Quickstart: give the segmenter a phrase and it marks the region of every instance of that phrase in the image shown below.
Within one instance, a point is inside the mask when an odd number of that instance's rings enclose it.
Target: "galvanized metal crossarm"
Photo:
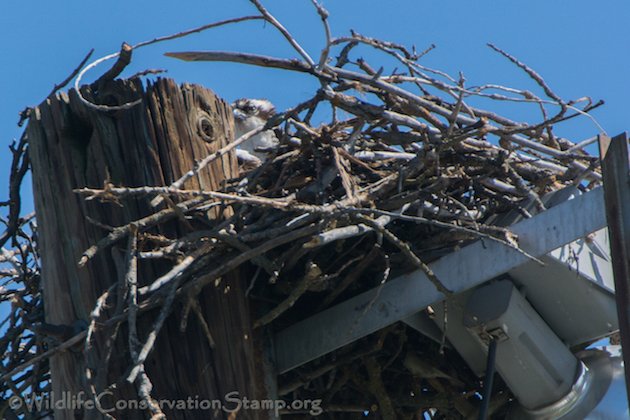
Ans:
[[[293,325],[275,335],[276,365],[279,374],[288,371],[414,314],[445,297],[428,281],[424,272],[418,270],[389,281],[381,287],[370,290]],[[560,204],[533,217],[515,224],[509,228],[518,236],[520,247],[532,256],[540,257],[555,249],[605,227],[606,223],[603,202],[603,188],[597,188]],[[528,257],[513,248],[494,241],[477,241],[430,264],[430,268],[449,290],[456,292],[464,291],[509,271],[529,261]]]

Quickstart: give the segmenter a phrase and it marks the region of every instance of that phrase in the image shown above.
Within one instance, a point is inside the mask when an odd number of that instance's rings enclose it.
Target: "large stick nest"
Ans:
[[[137,297],[126,310],[162,305],[152,335],[157,334],[178,295],[195,314],[195,297],[203,287],[214,287],[224,275],[240,266],[252,276],[247,291],[256,314],[255,327],[278,330],[410,270],[421,270],[446,297],[450,292],[426,264],[480,237],[518,248],[518,239],[507,228],[493,224],[499,215],[514,211],[525,217],[545,209],[543,195],[568,186],[586,190],[599,182],[598,159],[585,153],[584,146],[554,135],[555,125],[586,113],[601,104],[586,98],[568,102],[557,96],[537,73],[504,51],[491,45],[540,87],[541,97],[530,91],[492,85],[469,87],[462,75],[456,78],[421,65],[422,54],[395,44],[352,33],[348,37],[332,38],[327,23],[327,12],[317,5],[328,38],[318,60],[314,60],[263,6],[253,0],[261,15],[242,19],[263,19],[281,31],[299,56],[291,60],[247,54],[218,52],[169,54],[187,60],[231,61],[308,73],[322,86],[307,100],[272,118],[264,128],[248,133],[223,150],[205,159],[186,176],[171,186],[131,188],[109,185],[100,190],[84,189],[77,192],[89,199],[118,200],[131,197],[147,197],[158,203],[168,196],[177,208],[156,207],[156,214],[117,228],[83,255],[82,265],[99,251],[126,238],[129,261],[157,258],[172,262],[172,269],[157,279],[143,280],[144,288],[126,290]],[[395,325],[279,378],[280,394],[291,399],[323,398],[324,409],[335,419],[367,412],[387,418],[414,418],[425,412],[436,418],[472,417],[478,405],[479,380],[469,371],[457,354],[402,325]],[[28,255],[38,255],[22,226],[29,220],[12,217],[3,241],[14,238],[15,252],[5,253],[3,259],[16,267],[1,273],[17,290],[1,295],[15,305],[2,341],[5,352],[3,368],[5,396],[18,395],[46,380],[46,365],[39,362],[21,378],[6,373],[17,367],[32,367],[34,358],[48,349],[29,335],[40,312],[39,289],[32,284],[38,272]],[[255,134],[273,129],[281,142],[258,167],[243,167],[240,177],[227,182],[223,191],[187,190],[185,181],[201,168]],[[523,123],[472,105],[484,101],[494,105],[504,100],[541,110],[540,122]],[[208,227],[181,238],[157,237],[154,228],[172,216],[168,212],[177,212]],[[390,73],[356,56],[355,49],[371,48],[398,62],[398,69]],[[152,345],[152,337],[135,337],[142,344],[132,352],[137,373]],[[208,208],[230,206],[234,214],[219,223],[208,220]],[[509,391],[500,383],[491,408],[498,413],[509,399]],[[87,333],[86,349],[99,321],[97,309]],[[152,41],[156,42],[194,33],[197,29]],[[128,279],[135,276],[135,264],[129,264]],[[209,25],[204,28],[240,21],[236,19]],[[19,164],[14,170],[15,178],[21,180]],[[99,109],[117,108],[90,104]]]

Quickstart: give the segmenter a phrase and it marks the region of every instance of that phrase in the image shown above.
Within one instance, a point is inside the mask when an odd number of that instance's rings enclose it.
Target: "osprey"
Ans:
[[[235,101],[232,105],[235,124],[235,137],[236,139],[248,132],[262,126],[267,122],[269,118],[275,114],[275,107],[268,100],[262,99],[251,99],[243,98]],[[250,160],[252,156],[260,160],[264,160],[271,149],[275,148],[278,144],[278,140],[272,130],[267,130],[256,135],[245,142],[237,146],[237,156],[245,161]]]

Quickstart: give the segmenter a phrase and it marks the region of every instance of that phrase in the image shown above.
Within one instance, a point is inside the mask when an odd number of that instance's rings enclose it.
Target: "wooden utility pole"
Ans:
[[[615,287],[615,294],[625,372],[626,384],[630,384],[630,182],[628,141],[627,134],[624,133],[613,138],[603,135],[599,137],[600,152],[608,230],[609,234]],[[627,398],[630,405],[630,386],[627,386]]]
[[[224,146],[233,135],[233,122],[230,107],[212,92],[199,86],[185,84],[180,86],[167,78],[144,87],[139,80],[110,82],[96,93],[86,86],[81,92],[98,104],[117,105],[142,99],[141,103],[127,110],[104,112],[87,107],[74,91],[51,96],[33,111],[28,129],[38,230],[46,320],[49,324],[79,329],[88,322],[97,298],[124,275],[126,240],[100,252],[83,267],[76,265],[83,252],[108,234],[107,226],[121,226],[155,212],[147,199],[124,199],[119,203],[86,202],[72,190],[84,187],[102,188],[107,181],[120,186],[167,186],[192,168],[195,162]],[[186,331],[180,332],[181,306],[176,306],[157,338],[146,368],[153,385],[152,395],[157,399],[180,400],[223,400],[226,394],[237,391],[241,397],[258,398],[264,394],[255,351],[248,307],[241,278],[223,278],[220,287],[207,287],[198,297],[202,312],[217,347],[212,349],[198,319],[190,315]],[[137,390],[123,379],[130,363],[126,326],[123,322],[107,364],[106,339],[113,333],[111,329],[96,334],[96,360],[85,360],[82,345],[55,355],[50,361],[54,400],[85,392],[84,399],[90,396],[85,374],[88,365],[97,375],[96,392],[102,392],[108,384],[118,383],[103,403],[111,405],[116,400],[138,399]],[[234,155],[224,155],[187,182],[186,187],[216,190],[223,180],[238,174]],[[163,409],[169,419],[227,418],[230,414],[215,407],[211,409]],[[163,273],[170,267],[164,263],[141,260],[138,273],[140,287]],[[192,230],[188,221],[176,218],[156,233],[175,239]],[[55,419],[99,418],[99,412],[55,408]],[[144,340],[158,312],[150,310],[138,318],[139,338]],[[124,410],[110,413],[118,418],[135,419],[146,418],[146,411]],[[237,418],[264,418],[265,412],[240,412]],[[115,312],[116,298],[103,310],[111,315]]]

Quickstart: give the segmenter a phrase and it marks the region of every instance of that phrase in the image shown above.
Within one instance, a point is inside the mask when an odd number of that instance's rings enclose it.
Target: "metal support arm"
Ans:
[[[393,279],[381,287],[368,291],[295,324],[275,335],[276,366],[279,373],[283,373],[319,357],[387,326],[411,316],[426,307],[444,298],[420,270]],[[538,258],[557,248],[587,235],[606,226],[602,188],[598,188],[557,205],[531,218],[518,222],[509,228],[518,236],[518,242],[522,249]],[[460,292],[471,288],[528,262],[528,257],[512,248],[494,241],[480,240],[432,263],[430,267],[447,288],[455,292]]]

